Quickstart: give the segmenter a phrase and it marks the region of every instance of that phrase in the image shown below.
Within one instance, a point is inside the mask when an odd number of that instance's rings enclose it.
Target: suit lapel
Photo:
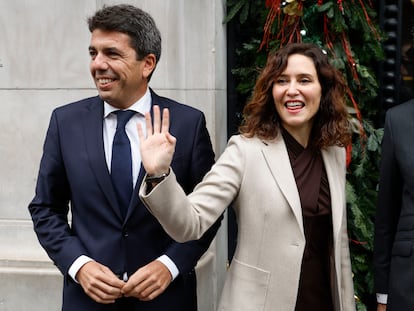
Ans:
[[[141,204],[141,202],[139,198],[139,189],[144,177],[145,173],[145,171],[143,166],[141,163],[140,169],[137,180],[135,184],[135,185],[132,196],[125,219],[126,221],[130,217],[132,213],[137,207],[137,206]]]
[[[164,108],[166,108],[170,109],[170,112],[171,112],[171,107],[168,103],[164,98],[159,96],[151,89],[150,88],[151,96],[151,109],[150,113],[152,118],[153,118],[153,107],[154,105],[158,105],[160,109],[161,113]],[[170,114],[170,128],[173,122],[174,114],[174,113],[170,113]]]
[[[120,211],[107,166],[105,158],[104,144],[103,141],[103,101],[98,97],[93,97],[87,105],[85,112],[82,116],[82,124],[86,140],[86,148],[91,167],[100,186],[110,205],[114,210],[117,215],[122,219]]]
[[[301,206],[299,194],[294,177],[286,147],[281,135],[278,135],[274,142],[264,143],[262,151],[268,166],[272,174],[272,175],[286,199],[292,210],[303,234],[304,234],[303,227],[303,223]]]
[[[135,188],[134,188],[132,197],[130,202],[125,220],[129,218],[136,207],[141,204],[141,202],[139,198],[139,189],[145,175],[145,170],[142,164],[141,162],[139,174],[135,184]],[[160,97],[151,89],[150,88],[151,94],[151,108],[150,113],[153,120],[153,109],[152,109],[154,105],[158,105],[160,107],[161,113],[163,108],[171,108],[167,105],[165,100],[164,100]],[[170,128],[173,121],[173,114],[170,113]]]

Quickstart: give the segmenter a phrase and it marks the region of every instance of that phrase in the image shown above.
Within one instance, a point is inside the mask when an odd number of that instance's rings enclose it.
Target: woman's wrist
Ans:
[[[144,180],[147,186],[147,191],[146,189],[147,194],[150,192],[161,182],[169,175],[169,169],[167,173],[162,173],[158,175],[153,175],[147,174]]]
[[[156,184],[160,182],[166,178],[169,174],[170,173],[170,169],[167,169],[169,170],[165,173],[156,173],[150,174],[152,173],[147,173],[146,177],[145,178],[145,182],[149,183]]]
[[[168,173],[161,173],[163,174],[155,175],[148,175],[145,178],[145,182],[150,183],[158,183],[165,179],[168,175]]]

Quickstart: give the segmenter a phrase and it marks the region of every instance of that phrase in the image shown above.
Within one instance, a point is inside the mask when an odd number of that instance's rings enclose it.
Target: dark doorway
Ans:
[[[384,30],[388,37],[383,46],[387,58],[381,63],[378,75],[380,86],[379,96],[383,110],[383,117],[387,109],[406,101],[414,97],[414,32],[414,2],[410,0],[381,0],[379,7],[380,26]]]

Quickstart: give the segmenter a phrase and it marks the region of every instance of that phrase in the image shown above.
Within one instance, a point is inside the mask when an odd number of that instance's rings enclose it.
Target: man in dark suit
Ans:
[[[413,250],[414,242],[414,143],[413,139],[414,129],[414,99],[392,108],[387,111],[382,144],[382,153],[378,202],[375,226],[374,261],[375,271],[375,287],[377,295],[378,310],[397,311],[414,311],[414,254]]]
[[[137,190],[145,173],[139,157],[139,141],[136,124],[140,122],[145,125],[144,115],[154,105],[169,109],[171,116],[171,133],[179,139],[172,165],[183,188],[189,193],[214,163],[214,154],[206,127],[204,115],[198,110],[157,95],[148,87],[148,83],[160,57],[161,49],[160,34],[152,18],[140,9],[129,5],[117,5],[100,9],[88,21],[91,37],[89,52],[91,57],[90,70],[100,96],[85,99],[55,109],[52,114],[45,142],[37,183],[35,196],[29,206],[38,239],[50,257],[64,275],[63,310],[89,311],[108,310],[175,310],[179,311],[196,310],[196,284],[194,268],[198,260],[209,246],[220,224],[220,220],[199,240],[181,244],[177,243],[170,238],[157,221],[147,210],[139,199]],[[121,115],[128,115],[123,122]],[[68,222],[69,209],[72,216]]]

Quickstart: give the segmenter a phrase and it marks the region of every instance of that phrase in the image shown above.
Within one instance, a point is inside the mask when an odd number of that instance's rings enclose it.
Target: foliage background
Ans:
[[[236,125],[240,122],[242,109],[252,91],[258,72],[264,65],[269,52],[290,41],[312,42],[326,50],[332,62],[344,75],[349,87],[348,102],[355,126],[353,144],[349,150],[349,159],[346,190],[348,213],[348,224],[357,310],[375,310],[375,296],[373,292],[372,252],[373,248],[373,225],[377,196],[377,188],[380,154],[380,146],[383,130],[378,126],[382,108],[377,100],[378,88],[375,69],[384,56],[381,43],[385,38],[378,25],[376,9],[370,0],[285,0],[227,0],[228,14],[225,21],[236,40],[234,48],[234,62],[230,62],[232,67],[232,81],[236,86]]]

